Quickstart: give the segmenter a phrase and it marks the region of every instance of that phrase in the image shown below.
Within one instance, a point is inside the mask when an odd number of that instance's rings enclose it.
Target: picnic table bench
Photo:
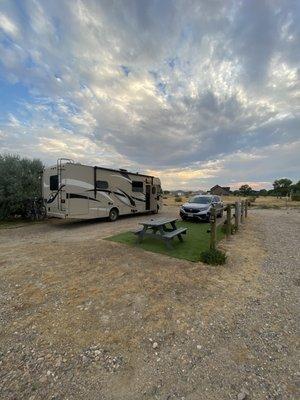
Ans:
[[[137,236],[137,240],[140,244],[145,237],[153,237],[162,240],[170,250],[172,247],[171,241],[177,236],[180,241],[183,241],[182,235],[187,233],[187,228],[177,228],[176,226],[177,218],[166,218],[162,219],[152,219],[139,223],[144,226],[132,232]]]

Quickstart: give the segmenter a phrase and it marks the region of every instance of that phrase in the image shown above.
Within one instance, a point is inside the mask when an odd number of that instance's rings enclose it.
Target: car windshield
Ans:
[[[211,199],[210,197],[200,196],[194,196],[190,198],[189,203],[207,204],[210,204],[212,200]]]

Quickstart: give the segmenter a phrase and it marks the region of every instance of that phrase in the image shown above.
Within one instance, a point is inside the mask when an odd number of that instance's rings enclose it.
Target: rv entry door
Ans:
[[[147,184],[146,185],[146,211],[149,210],[150,210],[150,206],[151,192],[151,185]]]

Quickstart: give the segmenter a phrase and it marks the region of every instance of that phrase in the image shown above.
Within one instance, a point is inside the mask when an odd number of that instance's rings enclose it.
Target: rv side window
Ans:
[[[152,193],[153,195],[156,194],[156,187],[154,186],[152,186]]]
[[[58,190],[58,175],[53,175],[51,176],[50,177],[50,190]]]
[[[139,181],[132,181],[132,192],[143,192],[143,182]]]
[[[106,181],[96,181],[96,188],[99,189],[107,189],[108,187],[108,182]]]

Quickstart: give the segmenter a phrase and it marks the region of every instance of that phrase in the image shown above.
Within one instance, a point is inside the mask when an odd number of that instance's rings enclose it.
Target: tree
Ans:
[[[292,185],[291,186],[291,199],[296,201],[300,201],[300,181],[298,181],[298,182]]]
[[[298,182],[292,185],[291,184],[291,189],[294,191],[300,192],[300,179]]]
[[[268,191],[265,189],[261,189],[259,192],[259,196],[267,196],[268,195]]]
[[[239,188],[240,195],[241,194],[245,196],[250,195],[252,190],[252,188],[247,184],[245,184],[243,185]]]
[[[291,189],[292,182],[290,179],[286,178],[282,178],[274,181],[273,185],[274,189],[275,194],[276,192],[277,197],[287,196],[289,193]]]
[[[4,219],[16,215],[24,215],[25,212],[26,202],[36,196],[41,197],[41,174],[43,170],[43,165],[41,161],[37,159],[32,160],[25,158],[21,158],[17,155],[0,155],[0,219]]]

